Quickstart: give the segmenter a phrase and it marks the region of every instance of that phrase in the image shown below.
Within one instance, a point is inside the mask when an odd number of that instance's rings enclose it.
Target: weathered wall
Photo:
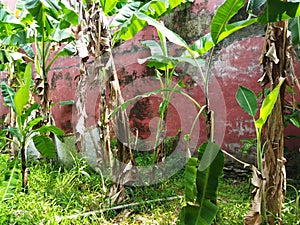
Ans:
[[[241,158],[241,140],[255,136],[254,128],[250,117],[240,109],[235,99],[235,94],[240,84],[259,93],[260,89],[256,81],[260,77],[262,72],[259,62],[264,40],[264,26],[255,25],[240,31],[229,37],[216,47],[210,71],[211,77],[209,92],[212,107],[215,111],[216,121],[216,140],[223,148]],[[149,51],[143,48],[139,42],[143,40],[149,40],[157,37],[154,27],[147,27],[136,35],[134,39],[117,46],[114,50],[114,58],[125,100],[156,88],[158,83],[153,80],[154,71],[138,63],[137,59],[149,56]],[[167,27],[179,33],[187,42],[191,43],[209,31],[210,22],[217,8],[224,0],[196,0],[191,9],[184,9],[184,11],[177,11],[173,14],[165,17],[164,21]],[[55,63],[50,73],[49,81],[51,88],[51,97],[54,103],[56,102],[75,99],[76,77],[79,73],[79,60],[75,57],[61,58]],[[131,124],[133,132],[138,128],[140,137],[145,140],[153,140],[155,133],[158,114],[158,106],[161,100],[160,96],[143,99],[129,106],[128,113],[131,118]],[[192,104],[175,94],[171,102],[167,125],[167,134],[175,135],[179,128],[187,131],[197,111]],[[187,86],[185,91],[204,105],[202,86],[198,72],[186,65],[179,65],[179,78],[174,79],[174,83],[182,78]],[[69,105],[64,106],[54,105],[53,114],[57,124],[67,132],[72,132],[74,125],[72,114],[75,110]],[[96,124],[97,102],[99,96],[97,88],[92,83],[87,94],[88,104],[88,125]],[[300,140],[286,142],[290,152],[294,152],[293,159],[299,155]],[[205,128],[202,121],[195,132],[203,141],[205,136]],[[299,134],[299,129],[289,128],[287,134]],[[251,162],[254,158],[254,154],[249,154],[242,158]],[[170,52],[175,55],[178,49],[174,46],[170,44]],[[242,18],[246,15],[241,14],[236,16],[235,20]],[[299,65],[296,64],[297,73],[299,74]],[[207,70],[204,65],[203,72]]]

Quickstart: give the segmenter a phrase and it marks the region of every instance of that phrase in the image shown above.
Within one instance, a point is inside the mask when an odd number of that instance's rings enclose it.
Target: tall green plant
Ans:
[[[234,0],[228,0],[221,6],[220,6],[212,22],[211,28],[211,32],[198,40],[190,47],[177,35],[171,32],[163,26],[148,16],[140,12],[135,12],[134,15],[139,18],[146,21],[150,25],[154,26],[166,35],[168,40],[176,44],[185,48],[191,55],[194,60],[197,56],[196,52],[200,55],[208,51],[225,38],[235,32],[256,22],[259,22],[265,24],[271,21],[277,21],[283,19],[287,19],[298,16],[300,15],[299,9],[299,3],[287,3],[276,0],[275,8],[270,1],[264,2],[259,2],[249,1],[248,8],[249,12],[265,3],[267,6],[263,14],[253,18],[252,14],[246,20],[230,23],[230,19],[245,5],[246,1],[242,0],[238,1]],[[205,87],[207,101],[209,99],[208,92],[208,82],[209,74],[203,75],[200,69],[199,72]],[[208,105],[204,113],[207,117],[207,122],[209,125],[211,113],[209,107]],[[262,117],[257,123],[260,129],[264,120]],[[208,138],[213,139],[209,133]]]
[[[172,1],[150,0],[152,1],[125,1],[121,2],[117,1],[99,1],[87,0],[77,4],[81,6],[80,13],[81,23],[75,33],[76,40],[81,48],[78,50],[81,61],[81,71],[80,80],[78,84],[79,88],[77,93],[79,97],[76,103],[80,118],[76,127],[78,149],[80,150],[81,138],[85,129],[85,106],[86,102],[85,95],[86,80],[88,76],[85,65],[90,54],[95,57],[95,76],[98,78],[102,96],[99,103],[100,107],[100,119],[99,123],[101,132],[100,149],[101,154],[99,155],[103,160],[103,166],[112,161],[110,145],[110,124],[116,124],[115,134],[120,134],[122,140],[118,140],[118,149],[117,158],[123,163],[127,164],[132,162],[132,156],[131,149],[128,137],[128,124],[126,113],[122,112],[116,112],[118,119],[113,118],[108,116],[110,112],[124,102],[121,94],[117,75],[114,66],[112,55],[110,50],[115,43],[121,40],[127,40],[131,38],[146,25],[145,21],[136,17],[135,13],[140,12],[146,14],[151,18],[157,18],[163,14],[168,12],[178,5],[185,1],[180,0]],[[105,22],[105,15],[111,15],[116,14],[110,27],[115,29],[111,46],[109,30]],[[93,32],[94,36],[90,35],[83,36],[81,32],[84,27],[93,27]],[[114,170],[125,171],[116,167],[119,166],[114,166]],[[107,86],[109,89],[110,95],[107,94]],[[100,68],[100,63],[104,66]],[[88,17],[86,15],[93,15]]]
[[[32,63],[29,63],[26,67],[24,74],[23,83],[20,87],[16,92],[5,83],[1,83],[1,88],[4,101],[7,106],[11,107],[16,114],[17,123],[17,127],[8,128],[7,131],[14,137],[16,137],[16,140],[11,139],[3,137],[6,140],[12,142],[16,145],[19,151],[21,157],[22,169],[22,189],[26,192],[28,188],[27,177],[29,175],[29,171],[26,164],[26,150],[29,142],[32,141],[39,152],[45,157],[50,158],[54,158],[56,154],[55,146],[52,140],[47,135],[49,132],[55,135],[62,140],[62,135],[64,135],[64,132],[58,128],[54,126],[46,126],[36,127],[39,122],[45,118],[41,117],[33,118],[32,113],[38,109],[38,104],[36,103],[28,105],[31,93],[30,88],[32,80],[32,76],[31,69]]]
[[[64,4],[60,1],[48,1],[50,0],[43,1],[39,0],[25,1],[21,0],[17,6],[20,11],[20,6],[25,7],[27,14],[23,15],[27,18],[30,14],[33,19],[32,23],[36,25],[35,29],[33,30],[34,46],[36,50],[34,60],[35,69],[37,76],[35,81],[41,107],[39,112],[41,116],[45,117],[45,121],[41,124],[54,124],[50,117],[51,115],[51,101],[49,98],[49,93],[48,74],[52,65],[59,56],[64,56],[73,55],[75,51],[71,44],[67,45],[63,48],[59,48],[60,43],[65,43],[67,44],[74,39],[71,30],[69,29],[70,25],[77,25],[78,21],[78,15]],[[51,53],[57,51],[57,52],[51,56]]]
[[[36,93],[39,99],[40,107],[36,109],[33,116],[43,118],[38,121],[39,126],[43,124],[53,124],[53,119],[51,116],[51,101],[49,98],[49,86],[47,78],[50,70],[56,59],[61,56],[66,56],[74,54],[73,36],[70,30],[70,25],[75,25],[78,21],[77,13],[65,1],[59,0],[54,1],[26,0],[18,0],[16,4],[16,9],[14,13],[9,12],[1,3],[0,8],[1,17],[0,20],[0,28],[1,32],[0,39],[0,54],[1,70],[7,74],[7,85],[12,88],[12,91],[16,92],[19,86],[23,86],[24,82],[22,75],[28,62],[34,62],[35,78],[34,85],[27,86]],[[20,120],[16,118],[15,108],[11,108],[9,113],[6,118],[5,124],[10,128],[20,127]],[[16,155],[19,150],[15,150],[16,145],[10,145],[11,155]],[[18,142],[15,137],[10,134],[8,137]],[[18,99],[23,99],[21,91],[19,95]],[[30,102],[34,102],[34,98],[31,98]],[[24,88],[20,90],[26,92]],[[61,43],[64,46],[60,47]],[[27,97],[22,100],[27,100]]]
[[[246,1],[242,0],[238,1],[231,0],[227,0],[219,8],[212,22],[211,32],[199,40],[192,46],[193,50],[197,50],[200,54],[211,48],[220,41],[235,31],[252,24],[256,22],[263,24],[284,20],[296,17],[300,15],[299,7],[300,3],[296,2],[284,2],[279,0],[271,1],[260,1],[254,0]],[[282,47],[277,54],[279,54],[280,62],[278,65],[270,66],[273,62],[267,58],[275,55],[270,52],[267,53],[269,46],[266,45],[263,54],[263,64],[266,76],[265,76],[260,80],[263,87],[271,80],[276,81],[272,86],[273,89],[277,85],[279,80],[275,74],[281,74],[284,78],[284,73],[289,69],[285,69],[284,65],[286,61],[285,55],[290,53],[282,53],[286,51],[284,47],[288,45],[287,37],[282,38],[282,43],[277,43],[275,44]],[[266,193],[268,201],[268,207],[273,214],[274,215],[268,216],[268,222],[274,223],[277,213],[280,218],[280,202],[282,202],[283,197],[279,194],[276,201],[272,197],[272,191],[270,190],[266,190]],[[247,20],[230,23],[230,20],[247,1],[248,3],[247,10],[250,14]],[[268,123],[268,127],[275,128],[277,125],[272,127],[272,122],[267,122],[262,117],[256,122],[257,130],[257,135],[261,137],[263,128]],[[265,179],[269,180],[268,189],[272,188],[277,184],[271,183],[272,177],[276,177],[276,182],[283,183],[277,179],[283,175],[267,174],[261,176],[269,176]],[[265,168],[268,167],[267,162],[276,160],[278,165],[281,169],[284,160],[280,154],[278,154],[279,159],[266,159],[265,164]],[[255,219],[259,219],[255,222],[259,223],[260,214],[258,215],[250,211],[249,214],[252,220],[247,224],[251,224]],[[252,13],[257,9],[263,5],[265,6],[262,15],[253,15]],[[282,25],[272,25],[270,26],[282,27],[282,34],[286,36],[286,28]],[[278,107],[282,103],[276,103],[276,113],[270,114],[274,115],[279,113],[283,113]],[[294,25],[293,36],[295,37],[299,36],[299,33]],[[269,152],[271,151],[271,147],[277,143],[266,143],[269,147]],[[280,98],[283,98],[284,88],[281,88],[280,94]],[[278,127],[280,127],[281,120],[279,115],[275,116],[279,122]],[[256,174],[253,178],[254,180],[258,180],[259,175]],[[261,158],[262,151],[258,151],[258,158]],[[258,159],[258,167],[262,167],[262,163]],[[278,39],[271,36],[271,42]],[[261,149],[261,143],[258,143],[258,148]],[[293,38],[295,44],[298,38]],[[273,71],[267,68],[274,68],[274,76]],[[279,141],[282,145],[283,140]],[[283,102],[282,99],[277,102]],[[274,134],[274,130],[270,132]],[[266,219],[266,215],[264,215],[264,219]],[[269,31],[269,34],[273,31]],[[272,168],[270,171],[274,171]],[[273,138],[270,139],[272,142]],[[261,186],[257,183],[255,184]]]

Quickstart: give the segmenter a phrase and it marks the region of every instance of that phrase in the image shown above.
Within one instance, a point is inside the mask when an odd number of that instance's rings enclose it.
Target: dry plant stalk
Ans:
[[[125,167],[134,163],[129,141],[129,127],[128,118],[125,111],[119,110],[114,118],[109,118],[109,113],[125,102],[122,97],[119,83],[114,63],[111,46],[111,42],[109,30],[105,15],[99,4],[92,1],[89,2],[86,9],[84,9],[81,1],[77,1],[80,6],[80,13],[81,23],[74,31],[76,39],[76,43],[78,54],[81,59],[79,80],[77,88],[77,98],[76,105],[78,117],[79,118],[76,127],[76,145],[79,151],[83,151],[83,138],[86,128],[85,121],[87,116],[86,109],[86,95],[88,79],[97,83],[100,92],[99,111],[100,112],[98,125],[100,134],[100,141],[98,144],[99,151],[97,151],[99,164],[101,162],[100,169],[105,170],[112,167],[111,177],[119,184],[123,184],[133,179],[130,171],[125,171]],[[118,137],[118,150],[114,156],[111,150],[110,138],[113,133]],[[93,58],[94,62],[89,71],[86,64],[89,57]],[[117,185],[119,187],[115,188],[112,195],[119,195],[122,185]],[[85,37],[89,41],[84,41]]]
[[[250,225],[257,225],[266,222],[269,224],[282,224],[281,218],[282,216],[282,208],[285,196],[286,184],[286,180],[284,150],[284,127],[283,108],[285,89],[285,82],[281,87],[279,95],[272,111],[263,129],[262,142],[264,145],[264,152],[262,166],[262,172],[258,177],[258,171],[254,168],[252,182],[255,187],[253,193],[253,197],[250,210],[245,219],[245,224]],[[268,24],[264,49],[261,58],[261,63],[263,67],[264,73],[259,80],[263,89],[269,82],[271,91],[278,85],[280,78],[286,78],[291,69],[292,63],[291,50],[291,43],[289,38],[287,29],[288,25],[288,21],[282,21]],[[266,218],[264,218],[263,210],[266,212]]]

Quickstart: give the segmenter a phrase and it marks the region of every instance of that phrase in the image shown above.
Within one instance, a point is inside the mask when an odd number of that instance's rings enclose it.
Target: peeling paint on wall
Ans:
[[[261,75],[262,71],[259,61],[261,50],[263,47],[264,39],[261,37],[250,37],[250,38],[234,43],[226,47],[221,49],[218,54],[217,58],[214,62],[213,69],[214,69],[214,73],[217,77],[221,78],[225,85],[229,84],[226,82],[232,82],[233,79],[238,79],[240,82],[249,81],[249,78],[253,79],[257,78]]]
[[[235,120],[235,123],[230,122],[226,125],[229,127],[229,134],[233,134],[237,136],[239,138],[247,136],[246,137],[253,135],[255,132],[255,128],[253,124],[253,120],[247,120],[243,118],[241,118]]]

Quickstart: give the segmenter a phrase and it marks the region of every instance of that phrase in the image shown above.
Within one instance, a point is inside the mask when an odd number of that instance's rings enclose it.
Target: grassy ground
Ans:
[[[81,160],[77,160],[75,166],[69,169],[51,165],[40,162],[31,163],[31,172],[29,180],[29,190],[28,194],[21,193],[18,187],[14,192],[14,196],[0,203],[0,224],[81,224],[79,225],[89,224],[175,224],[182,202],[183,187],[182,183],[183,171],[181,171],[168,180],[160,184],[144,187],[127,187],[125,191],[124,198],[121,204],[132,204],[121,209],[108,210],[100,213],[100,209],[109,208],[110,197],[108,197],[109,193],[110,181],[102,181],[101,177],[92,170]],[[243,217],[246,214],[250,204],[250,194],[252,188],[248,179],[228,179],[222,178],[220,182],[218,202],[219,208],[217,220],[217,224],[222,225],[228,224],[232,225],[237,224],[243,224]],[[284,211],[284,218],[287,224],[299,224],[295,212],[295,200],[297,196],[295,191],[290,187],[290,190]],[[2,176],[7,163],[3,159],[0,163],[0,171]],[[20,180],[16,187],[21,186]],[[154,202],[151,200],[158,200]]]

